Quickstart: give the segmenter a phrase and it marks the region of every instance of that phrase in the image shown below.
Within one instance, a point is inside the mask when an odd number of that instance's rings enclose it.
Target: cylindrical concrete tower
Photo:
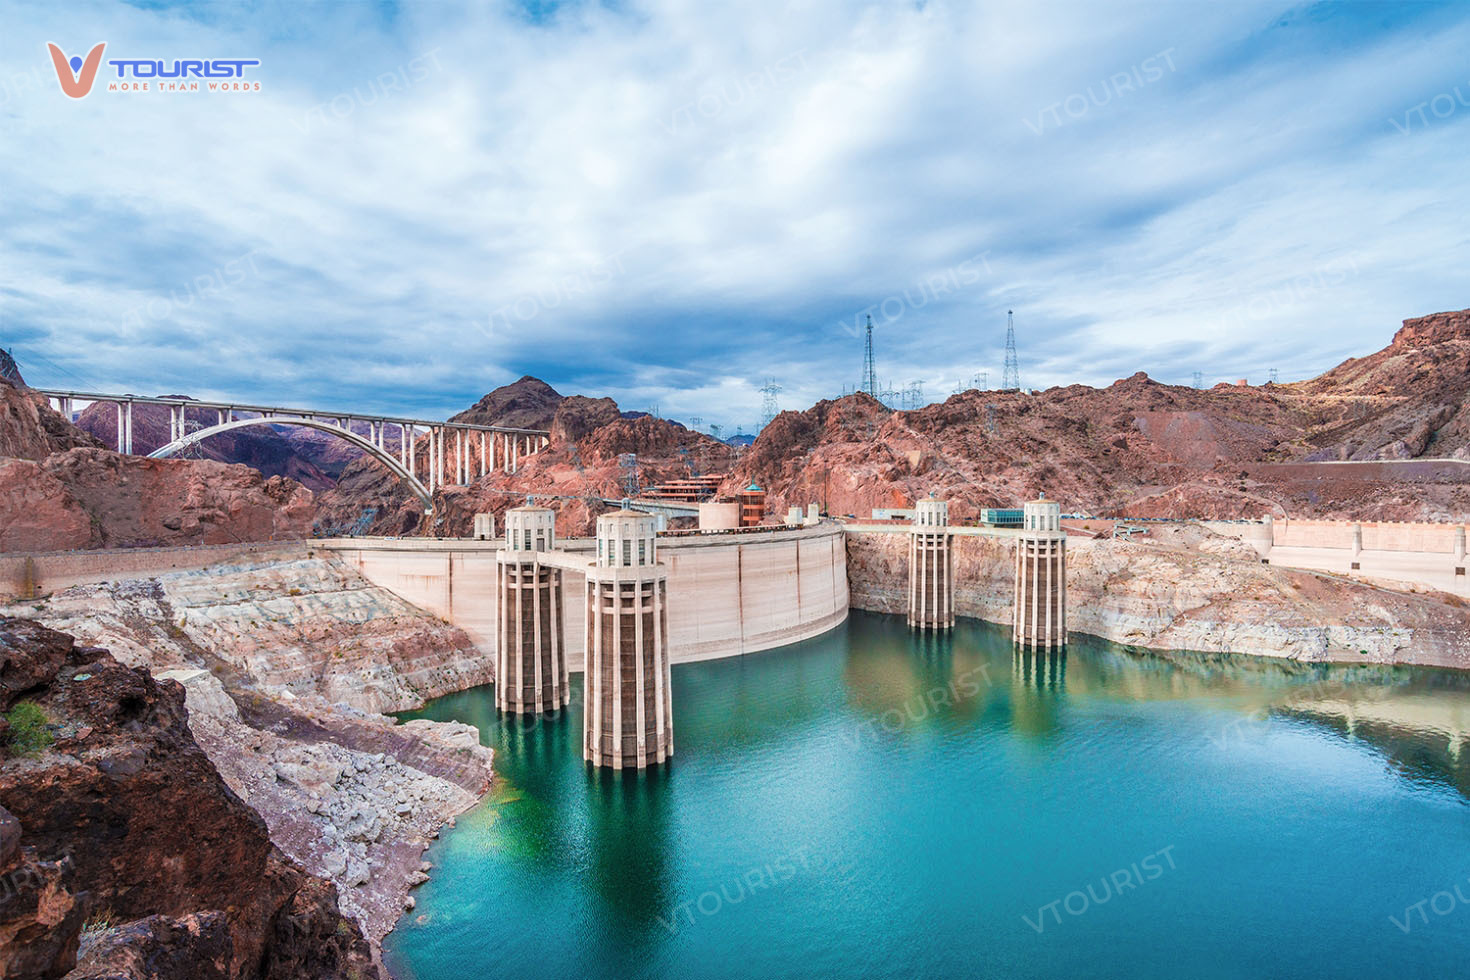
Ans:
[[[954,626],[954,597],[952,537],[948,528],[947,502],[932,497],[916,502],[913,527],[910,533],[908,625],[925,629],[948,629]]]
[[[1064,647],[1066,642],[1066,534],[1061,528],[1059,503],[1043,499],[1024,503],[1022,528],[1016,546],[1014,617],[1013,635],[1015,642],[1029,648],[1047,649]]]
[[[587,622],[583,758],[595,765],[616,769],[645,767],[663,762],[673,756],[673,744],[665,569],[656,562],[654,516],[625,509],[601,516],[597,524],[597,559],[587,572]]]
[[[563,608],[562,571],[539,563],[538,554],[555,548],[555,514],[549,508],[524,506],[506,512],[506,547],[497,552],[499,612],[497,642],[496,703],[500,710],[517,713],[537,713],[557,710],[569,704],[569,689],[562,618]]]

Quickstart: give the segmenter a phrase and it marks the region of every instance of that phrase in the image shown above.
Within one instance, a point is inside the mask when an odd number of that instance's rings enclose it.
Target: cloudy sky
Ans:
[[[1023,384],[1107,383],[1141,369],[1163,381],[1299,378],[1384,346],[1402,318],[1469,306],[1470,4],[1177,2],[660,3],[102,3],[0,0],[0,336],[32,384],[207,396],[440,416],[523,374],[675,418],[756,427],[766,377],[781,384],[780,406],[797,409],[859,383],[864,315],[873,315],[879,380],[941,398],[985,372],[999,386],[1007,309],[1014,309]],[[75,101],[62,94],[46,42],[81,57],[100,41],[111,59],[259,58],[259,92],[108,92],[117,71],[104,62],[91,94]]]

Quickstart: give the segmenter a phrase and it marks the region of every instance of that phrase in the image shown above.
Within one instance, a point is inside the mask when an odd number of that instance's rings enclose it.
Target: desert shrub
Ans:
[[[24,701],[16,704],[5,716],[9,726],[6,736],[7,747],[18,754],[31,754],[47,747],[52,743],[53,737],[47,726],[48,720],[42,708],[33,702]]]

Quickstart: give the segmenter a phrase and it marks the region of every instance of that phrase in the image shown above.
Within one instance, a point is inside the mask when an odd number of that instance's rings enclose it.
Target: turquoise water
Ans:
[[[1457,673],[1403,668],[1316,668],[1237,657],[1136,655],[1099,641],[1074,643],[1064,658],[1015,659],[1005,630],[964,620],[949,637],[918,636],[896,618],[855,613],[846,626],[818,639],[756,656],[674,667],[676,757],[668,769],[615,775],[587,770],[579,756],[580,677],[574,677],[573,712],[554,720],[500,723],[489,687],[440,699],[410,716],[473,722],[496,752],[497,788],[428,852],[434,875],[386,944],[390,968],[413,980],[472,980],[492,976],[619,978],[784,977],[1444,977],[1465,975],[1470,940],[1470,744],[1461,753],[1454,733],[1470,728],[1470,683]]]

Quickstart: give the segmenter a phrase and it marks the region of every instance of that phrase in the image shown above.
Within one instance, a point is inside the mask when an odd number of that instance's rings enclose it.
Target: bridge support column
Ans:
[[[124,452],[124,431],[123,406],[121,402],[116,403],[116,420],[117,424],[116,429],[117,434],[116,445],[116,450],[119,454]]]
[[[128,401],[125,405],[125,444],[124,453],[133,454],[133,401]]]
[[[569,703],[569,688],[562,620],[563,587],[561,569],[539,564],[538,555],[555,547],[555,513],[548,508],[524,506],[506,512],[506,548],[497,552],[499,623],[497,642],[496,705],[500,711],[532,714],[559,710]]]
[[[486,433],[482,430],[479,434],[479,475],[482,479],[486,474]]]
[[[1053,501],[1040,499],[1023,504],[1023,527],[1016,544],[1015,585],[1013,616],[1013,641],[1029,649],[1064,648],[1066,643],[1066,536],[1060,525],[1060,505]]]
[[[932,497],[916,502],[914,524],[910,533],[908,626],[924,629],[950,629],[955,623],[952,539],[947,522],[947,503]]]
[[[665,762],[674,756],[667,619],[666,570],[656,562],[655,522],[651,515],[623,510],[599,517],[597,526],[598,558],[587,572],[587,624],[583,758],[598,767],[641,768]]]

